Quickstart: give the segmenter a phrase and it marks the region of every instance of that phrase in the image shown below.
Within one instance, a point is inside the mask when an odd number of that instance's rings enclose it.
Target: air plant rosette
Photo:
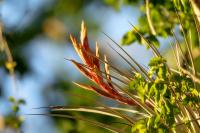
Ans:
[[[129,132],[138,132],[142,133],[147,132],[160,132],[158,133],[167,132],[193,132],[198,133],[200,130],[200,113],[199,109],[200,101],[200,96],[198,87],[200,83],[197,75],[189,69],[182,68],[179,62],[180,58],[178,54],[181,51],[177,45],[173,50],[177,63],[177,70],[173,69],[168,66],[166,60],[161,55],[158,50],[153,44],[143,37],[140,34],[133,25],[133,30],[140,36],[141,36],[154,53],[154,57],[150,60],[148,70],[142,66],[135,60],[113,40],[109,36],[105,34],[108,37],[124,52],[131,61],[128,60],[113,48],[132,68],[132,70],[128,75],[116,67],[111,65],[107,59],[106,54],[102,60],[99,53],[100,50],[97,41],[95,51],[94,53],[90,48],[87,34],[87,30],[84,22],[82,22],[80,36],[80,42],[77,41],[76,38],[71,35],[70,36],[73,46],[83,63],[80,63],[71,59],[67,59],[72,62],[83,75],[96,84],[96,86],[92,85],[88,85],[81,83],[74,83],[77,85],[87,90],[95,92],[100,95],[114,100],[123,104],[125,104],[131,107],[137,107],[138,110],[135,110],[127,108],[118,108],[106,106],[98,107],[81,107],[73,108],[61,106],[59,107],[50,107],[52,111],[80,111],[105,115],[122,119],[131,127]],[[95,125],[105,128],[113,132],[121,133],[126,131],[122,130],[107,124],[89,120],[89,119],[82,117],[68,116],[60,114],[52,114],[52,115],[83,120]],[[128,86],[128,89],[120,86],[119,81]],[[134,118],[132,114],[136,114],[141,116],[140,119]],[[111,75],[110,69],[116,73],[121,76]],[[100,67],[102,62],[104,69]],[[115,78],[115,81],[111,80]]]

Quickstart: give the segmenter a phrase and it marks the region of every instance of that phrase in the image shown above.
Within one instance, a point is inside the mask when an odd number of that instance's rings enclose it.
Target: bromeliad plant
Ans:
[[[114,84],[112,83],[109,68],[109,64],[108,64],[106,56],[104,56],[104,60],[105,72],[102,72],[100,65],[99,48],[97,42],[96,45],[96,54],[94,55],[89,46],[86,29],[84,22],[82,23],[81,34],[81,40],[80,44],[77,42],[75,38],[71,35],[70,37],[73,45],[76,51],[84,63],[84,64],[79,63],[73,60],[71,60],[74,65],[88,78],[98,85],[99,87],[100,88],[93,86],[89,86],[82,84],[78,83],[74,83],[81,87],[86,89],[95,91],[96,92],[101,95],[117,100],[130,105],[134,105],[135,103],[134,101],[129,98],[126,97],[117,90],[116,89]]]
[[[71,35],[70,37],[73,45],[77,53],[80,57],[83,63],[76,62],[75,60],[70,60],[78,69],[79,71],[89,79],[96,84],[96,86],[79,83],[74,83],[77,85],[85,89],[93,91],[101,95],[132,107],[133,106],[137,107],[138,111],[122,108],[109,107],[107,106],[89,108],[89,107],[74,108],[64,107],[51,107],[52,111],[79,111],[88,112],[106,115],[120,119],[127,123],[127,125],[131,125],[131,132],[147,133],[165,133],[172,132],[189,133],[187,132],[196,133],[200,132],[200,95],[199,90],[200,80],[197,76],[198,74],[193,66],[191,66],[192,70],[181,67],[178,53],[182,51],[176,42],[176,48],[174,51],[174,55],[177,61],[177,70],[173,69],[168,66],[166,60],[161,55],[154,45],[150,43],[147,39],[142,37],[135,27],[133,25],[133,30],[143,39],[152,50],[155,56],[150,61],[148,70],[145,69],[124,51],[117,43],[113,41],[127,56],[132,62],[129,61],[116,51],[132,68],[133,71],[127,74],[110,64],[105,55],[103,59],[100,57],[98,43],[96,43],[96,52],[94,53],[90,48],[85,25],[83,21],[81,28],[80,37],[80,43]],[[62,114],[53,113],[54,116],[60,116],[77,119],[84,120],[93,124],[107,129],[113,132],[122,133],[126,131],[124,131],[115,127],[95,121],[89,120],[83,117],[69,116]],[[119,81],[130,87],[128,89],[120,86]],[[102,62],[104,65],[104,69],[100,67]],[[134,116],[130,113],[137,114],[138,117]],[[115,77],[114,73],[116,73],[120,76]],[[110,72],[111,69],[113,73]]]

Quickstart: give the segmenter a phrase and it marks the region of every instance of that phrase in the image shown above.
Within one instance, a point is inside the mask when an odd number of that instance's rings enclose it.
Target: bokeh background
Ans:
[[[95,41],[100,42],[100,51],[101,55],[105,54],[109,56],[109,61],[118,67],[125,70],[129,69],[125,62],[105,44],[111,41],[102,33],[104,32],[116,41],[120,43],[122,37],[131,27],[130,22],[136,26],[138,23],[138,17],[142,15],[140,8],[142,2],[132,1],[127,1],[128,4],[120,4],[120,2],[112,2],[112,0],[61,0],[2,0],[0,3],[0,18],[4,28],[3,32],[12,53],[13,57],[17,64],[15,69],[16,79],[16,87],[14,84],[11,76],[4,66],[5,62],[5,55],[1,53],[0,58],[0,128],[4,129],[3,132],[10,133],[16,132],[15,128],[15,122],[10,117],[12,114],[12,103],[7,99],[11,96],[15,98],[20,98],[25,100],[26,104],[21,106],[18,115],[23,118],[23,122],[19,128],[24,133],[91,133],[91,131],[97,133],[108,132],[102,129],[81,121],[57,118],[36,115],[32,116],[27,114],[44,113],[49,113],[43,109],[34,109],[34,108],[50,106],[56,105],[91,106],[95,105],[95,100],[100,100],[106,104],[118,106],[116,102],[102,98],[95,94],[79,88],[71,83],[72,81],[85,82],[89,82],[76,69],[72,64],[64,58],[80,60],[73,49],[69,37],[70,33],[79,38],[81,21],[85,20],[88,30],[89,38],[91,47],[94,47]],[[150,51],[147,51],[145,47],[140,45],[123,46],[123,48],[141,64],[146,65],[152,55]],[[96,116],[87,114],[87,117],[92,117],[101,121],[107,122],[112,120],[106,117]],[[165,40],[159,39],[162,43],[160,50],[162,52],[166,49]],[[90,99],[83,98],[78,95],[89,97]],[[6,124],[3,122],[7,120]]]

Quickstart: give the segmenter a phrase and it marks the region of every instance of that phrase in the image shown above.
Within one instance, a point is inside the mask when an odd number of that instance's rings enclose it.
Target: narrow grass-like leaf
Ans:
[[[155,56],[159,56],[160,58],[161,55],[157,49],[156,49],[154,45],[149,42],[149,40],[148,40],[142,35],[141,34],[134,25],[130,22],[129,23],[133,28],[134,31],[143,39],[152,50]]]
[[[142,71],[140,72],[143,72],[146,77],[150,80],[151,80],[148,75],[145,69],[134,59],[123,49],[120,45],[109,36],[105,33],[103,32],[110,40],[124,52],[131,60],[132,61],[133,61],[136,66]],[[112,45],[108,45],[116,52],[124,59],[126,57],[124,57],[112,47],[110,46]],[[138,72],[136,68],[135,67],[131,65],[136,72]],[[130,65],[132,63],[128,63],[126,59],[125,59],[128,64]]]
[[[26,114],[29,115],[38,115],[38,116],[40,115],[45,116],[49,116],[56,117],[65,118],[79,120],[84,121],[96,126],[106,129],[114,133],[125,133],[125,132],[120,130],[120,129],[114,127],[107,124],[102,123],[97,121],[92,120],[79,116],[74,116],[63,114]]]
[[[174,46],[173,46],[174,43],[173,43],[171,41],[169,43],[172,50],[173,54],[174,55],[176,62],[176,64],[178,68],[180,67],[180,64],[178,57],[180,55],[177,52],[178,52],[177,49],[174,48]],[[176,47],[176,45],[175,46]],[[177,51],[177,52],[176,52]]]
[[[189,66],[189,64],[187,60],[181,47],[181,45],[176,35],[173,31],[171,31],[175,40],[176,40],[176,45],[177,49],[176,47],[177,51],[179,48],[180,52],[180,53],[184,61],[183,60],[183,64],[187,66],[188,68]],[[178,54],[177,57],[179,57]],[[180,61],[180,60],[179,59],[179,61]]]
[[[200,25],[197,19],[198,16],[195,15],[194,10],[192,7],[192,5],[191,0],[189,0],[190,5],[192,12],[193,19],[196,27],[196,30],[198,35],[199,47],[200,49]]]
[[[189,44],[189,42],[186,35],[184,30],[182,21],[178,13],[176,8],[175,7],[176,14],[180,23],[182,33],[183,33],[184,40],[187,48],[187,52],[188,51],[191,63],[192,64],[193,74],[196,75],[196,70],[194,64],[194,58],[191,50],[191,46],[189,46],[193,44]]]
[[[125,93],[123,94],[125,94],[129,97],[139,106],[143,109],[145,110],[143,111],[146,111],[150,116],[154,114],[154,111],[149,107],[145,104],[141,102],[141,100],[137,97],[135,96],[127,90],[123,88],[122,89],[119,85],[115,84],[117,83],[111,82],[116,86],[123,92]]]
[[[132,117],[125,115],[127,114],[122,113],[117,110],[116,110],[111,107],[107,106],[103,104],[98,101],[95,100],[94,102],[94,99],[81,95],[71,93],[70,95],[73,95],[82,99],[86,99],[91,101],[96,104],[96,105],[101,107],[105,109],[106,110],[108,110],[115,115],[117,115],[123,118],[125,119],[123,120],[125,120],[131,124],[133,124],[135,121],[135,119],[131,118]]]
[[[99,114],[103,113],[101,114],[107,113],[104,115],[113,116],[118,118],[122,118],[121,116],[113,114],[110,114],[111,111],[106,109],[103,107],[85,107],[81,106],[75,107],[68,106],[70,107],[66,106],[52,106],[48,107],[44,107],[50,109],[52,110],[50,111],[68,111],[75,110],[83,112],[91,112]],[[119,111],[127,113],[129,113],[142,116],[145,117],[150,117],[150,116],[146,114],[133,109],[122,108],[116,107],[109,107],[110,109]],[[95,112],[96,111],[98,112]]]
[[[75,111],[80,112],[84,112],[98,114],[109,116],[122,119],[120,116],[113,114],[108,111],[103,110],[96,108],[82,107],[75,107],[77,108],[73,107],[69,108],[71,107],[62,107],[64,108],[55,109],[57,108],[52,108],[51,111],[60,111],[65,112],[66,111],[70,111],[74,112]]]
[[[140,72],[136,69],[138,68],[134,68],[136,67],[134,66],[121,54],[116,50],[108,43],[107,43],[109,47],[113,50],[122,58],[132,67],[135,72],[139,73]],[[140,70],[146,77],[147,78],[150,80],[152,79],[150,78],[149,77],[146,70],[138,63],[133,59],[132,59],[136,65]],[[121,47],[120,46],[120,48],[121,48]],[[124,51],[125,51],[125,50],[124,49]],[[128,54],[128,53],[127,52],[127,54]]]
[[[129,64],[134,71],[138,72],[138,70],[134,67],[136,66],[134,66],[123,56],[116,50],[108,43],[107,43],[110,48],[118,54],[121,58],[125,60],[127,64]]]

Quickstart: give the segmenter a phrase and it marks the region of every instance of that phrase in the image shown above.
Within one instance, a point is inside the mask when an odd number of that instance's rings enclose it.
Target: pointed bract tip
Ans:
[[[81,27],[81,28],[85,28],[86,26],[84,20],[82,20]]]
[[[85,40],[87,36],[87,32],[85,23],[86,22],[82,21],[81,28],[80,36],[80,40],[82,45],[84,44],[84,40]]]
[[[70,39],[73,45],[77,44],[76,39],[72,36],[74,35],[70,34]]]
[[[93,90],[90,86],[79,83],[75,82],[72,83],[76,85],[77,85],[77,86],[87,90],[88,90],[92,91],[90,90],[94,91]]]
[[[69,36],[71,41],[74,40],[75,40],[75,38],[71,33]]]
[[[68,61],[73,62],[73,60],[72,59],[64,58],[64,59]]]
[[[86,25],[84,21],[82,21],[81,26],[81,31],[82,33],[86,33],[87,29],[86,31]]]
[[[96,43],[96,57],[100,58],[99,57],[99,46],[97,41]]]
[[[108,65],[108,60],[106,55],[104,55],[105,66],[106,65]]]
[[[105,70],[107,78],[110,78],[109,73],[110,75],[109,66],[107,63],[108,62],[107,57],[108,56],[104,55],[104,61],[106,62],[105,65]]]

